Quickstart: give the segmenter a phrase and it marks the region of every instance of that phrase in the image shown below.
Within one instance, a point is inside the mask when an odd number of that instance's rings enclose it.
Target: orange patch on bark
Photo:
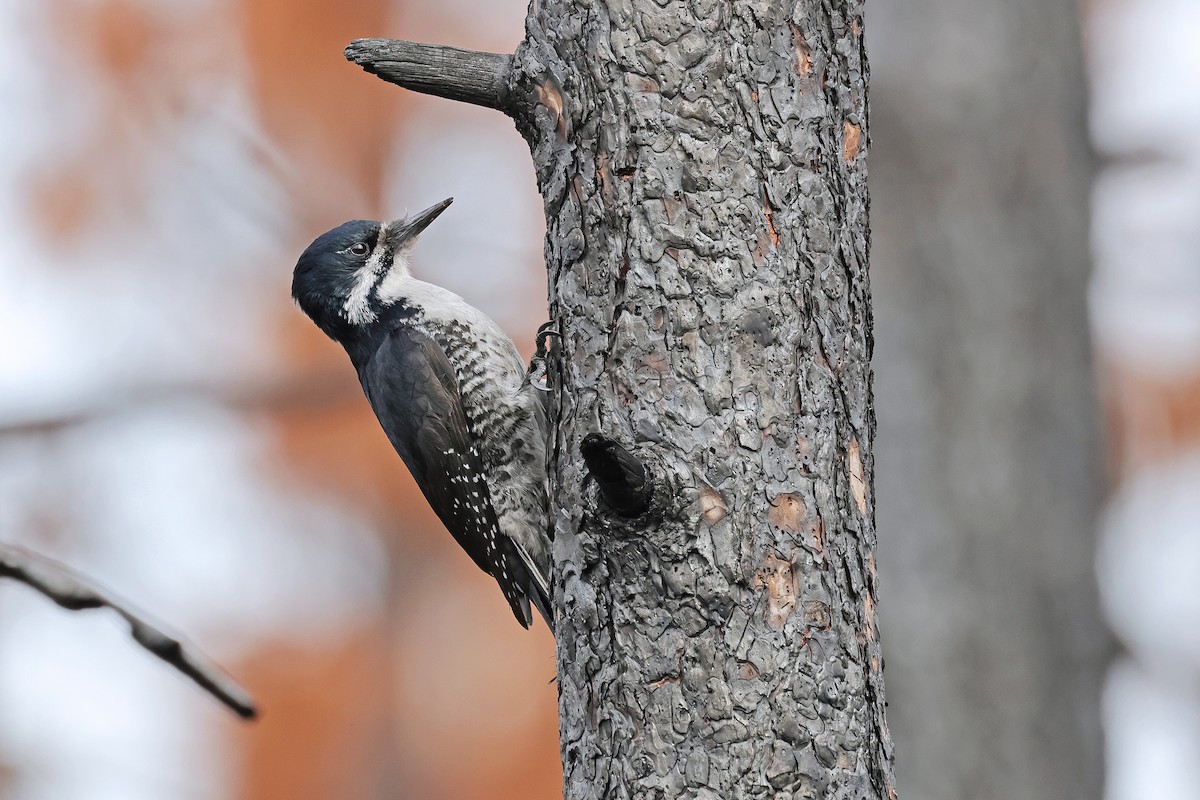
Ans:
[[[660,90],[660,85],[656,80],[647,76],[630,76],[629,81],[630,89],[635,92],[650,93],[658,93]]]
[[[844,160],[848,163],[852,163],[859,154],[861,143],[861,127],[848,121],[843,123],[843,154]]]
[[[647,355],[641,361],[642,365],[658,372],[666,372],[670,367],[670,362],[663,354],[655,352]]]
[[[865,514],[867,509],[866,485],[859,444],[855,437],[850,442],[849,457],[849,463],[851,490],[856,505],[860,514]]]
[[[681,215],[688,211],[688,206],[685,200],[671,196],[665,196],[660,199],[667,222],[672,223],[679,219]]]
[[[782,559],[772,553],[767,556],[760,572],[760,580],[765,587],[768,595],[767,612],[767,623],[774,631],[782,630],[787,620],[795,610],[799,593],[798,579],[795,572],[793,561]]]
[[[702,517],[705,522],[710,525],[717,525],[727,515],[727,507],[720,493],[712,487],[706,485],[702,487],[700,491],[699,504]]]
[[[810,49],[799,27],[793,23],[790,23],[795,53],[795,59],[793,65],[793,69],[796,74],[801,77],[805,77],[809,75],[811,71],[811,62]]]
[[[875,604],[872,594],[868,591],[863,600],[865,628],[856,631],[856,638],[860,644],[865,644],[874,638],[876,621]]]
[[[776,496],[772,501],[768,513],[768,521],[771,526],[795,533],[800,533],[807,509],[803,501],[794,493],[785,493]]]
[[[771,205],[764,192],[763,201],[763,210],[767,225],[770,241],[773,247],[778,248],[780,239],[776,228],[774,224],[773,217],[774,210]]]
[[[567,131],[566,119],[563,112],[564,106],[562,94],[558,87],[548,81],[537,83],[535,88],[539,103],[549,110],[555,122],[555,129],[560,139],[565,140]]]

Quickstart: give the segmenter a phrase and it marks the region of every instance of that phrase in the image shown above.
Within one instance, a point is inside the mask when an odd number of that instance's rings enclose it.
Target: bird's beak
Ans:
[[[390,222],[387,226],[387,239],[394,249],[398,249],[413,240],[453,202],[453,198],[448,198],[412,216]]]

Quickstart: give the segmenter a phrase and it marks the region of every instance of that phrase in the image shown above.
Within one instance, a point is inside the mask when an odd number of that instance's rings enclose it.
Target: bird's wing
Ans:
[[[528,593],[532,576],[515,543],[501,533],[483,473],[483,465],[463,409],[457,378],[442,347],[428,336],[410,327],[394,329],[373,356],[360,369],[360,382],[382,426],[439,519],[478,566],[497,580],[517,620],[527,629],[531,623]]]

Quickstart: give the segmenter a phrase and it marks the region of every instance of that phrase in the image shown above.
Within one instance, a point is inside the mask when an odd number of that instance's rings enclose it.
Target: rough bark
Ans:
[[[530,144],[547,214],[546,252],[552,320],[562,335],[550,364],[557,424],[551,467],[556,545],[561,742],[566,797],[883,798],[894,795],[875,607],[870,309],[867,276],[866,65],[859,3],[612,0],[595,4],[545,0],[530,7],[526,39],[508,65],[502,104]],[[637,484],[624,455],[642,465],[654,490],[647,510],[631,518],[600,495],[630,499]],[[619,445],[625,467],[606,470],[595,446],[588,453],[599,474],[591,477],[580,450],[589,433]]]
[[[1087,323],[1089,153],[1076,5],[1023,0],[1007,3],[920,0],[901,6],[879,3],[869,12],[874,57],[872,187],[879,413],[878,492],[890,709],[900,759],[899,783],[902,795],[929,800],[1048,798],[1080,799],[1101,797],[1099,691],[1109,644],[1097,611],[1093,571],[1094,523],[1101,487]]]
[[[511,56],[467,50],[452,47],[386,39],[363,39],[352,43],[345,50],[346,57],[383,79],[412,90],[472,104],[503,110],[511,108],[507,95]]]

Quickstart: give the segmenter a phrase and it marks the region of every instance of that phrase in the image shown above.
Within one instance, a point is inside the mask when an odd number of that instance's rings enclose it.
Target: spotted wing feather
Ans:
[[[531,623],[529,598],[536,586],[515,543],[501,533],[462,402],[457,377],[441,346],[422,332],[402,325],[390,332],[376,352],[358,371],[364,390],[385,431],[436,514],[476,565],[496,579],[517,619],[527,629]],[[542,607],[541,597],[535,596],[535,605]]]

